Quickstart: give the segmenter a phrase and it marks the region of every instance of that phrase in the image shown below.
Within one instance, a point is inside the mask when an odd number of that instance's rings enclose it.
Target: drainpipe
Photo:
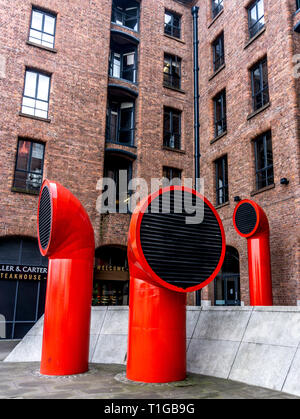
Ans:
[[[195,190],[200,192],[200,186],[199,182],[200,176],[200,145],[199,126],[200,128],[199,119],[199,68],[198,47],[199,43],[198,36],[198,15],[199,7],[193,6],[191,11],[193,18],[193,58],[194,64],[193,68],[194,78],[194,129],[195,153],[194,157],[195,169]],[[201,290],[196,291],[196,306],[201,306]]]

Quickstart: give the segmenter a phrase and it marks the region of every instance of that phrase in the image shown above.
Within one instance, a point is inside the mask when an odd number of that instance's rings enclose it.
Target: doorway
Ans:
[[[233,247],[227,245],[226,252],[224,262],[221,270],[214,282],[215,284],[214,288],[215,304],[217,306],[241,306],[240,295],[240,282],[239,259],[239,255],[237,250]]]

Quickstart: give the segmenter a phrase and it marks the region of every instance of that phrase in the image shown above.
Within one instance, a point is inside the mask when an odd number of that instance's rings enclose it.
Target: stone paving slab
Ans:
[[[297,397],[287,394],[223,379],[194,374],[188,374],[187,380],[183,382],[164,384],[155,384],[129,383],[118,381],[118,375],[124,373],[126,368],[124,365],[90,364],[90,369],[87,373],[74,376],[56,377],[40,376],[39,371],[39,363],[6,363],[0,362],[0,399],[112,399],[149,399],[171,399],[175,400],[194,399],[296,399]]]

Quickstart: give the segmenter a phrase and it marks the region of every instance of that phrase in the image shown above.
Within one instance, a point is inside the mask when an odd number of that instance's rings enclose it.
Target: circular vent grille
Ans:
[[[222,252],[222,235],[220,226],[216,217],[210,207],[194,194],[184,192],[184,201],[182,200],[182,191],[177,191],[174,204],[174,190],[163,194],[153,200],[148,208],[142,219],[140,232],[141,244],[144,255],[152,270],[163,280],[172,285],[185,289],[198,285],[207,280],[212,274],[219,263]],[[184,208],[184,203],[189,200],[195,206],[202,209],[202,216],[204,204],[204,220],[198,224],[186,224],[186,217],[192,217],[191,213],[187,213]],[[164,207],[164,199],[170,200],[170,206]],[[181,201],[178,205],[177,192],[181,195]],[[169,213],[165,213],[167,208],[169,209]]]
[[[42,191],[39,206],[39,237],[42,248],[45,249],[48,245],[50,237],[52,221],[52,214],[51,199],[50,192],[47,186],[45,186]]]
[[[251,233],[254,229],[256,225],[257,221],[257,215],[255,209],[251,204],[246,202],[246,203],[241,204],[238,208],[236,212],[235,219],[235,223],[237,228],[241,234],[245,234],[246,235]]]

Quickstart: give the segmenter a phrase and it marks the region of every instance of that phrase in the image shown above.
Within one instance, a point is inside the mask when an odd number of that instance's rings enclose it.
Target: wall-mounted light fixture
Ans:
[[[286,178],[281,178],[280,183],[282,185],[288,185],[289,184],[289,180]]]

